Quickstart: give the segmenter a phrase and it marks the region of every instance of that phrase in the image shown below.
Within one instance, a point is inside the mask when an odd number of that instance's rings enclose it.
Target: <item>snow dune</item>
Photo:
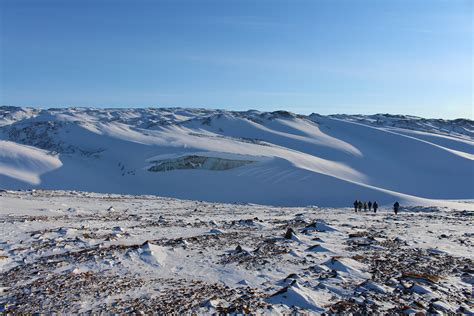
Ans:
[[[49,172],[62,166],[62,164],[57,156],[49,155],[47,151],[19,144],[13,142],[0,140],[0,182],[2,186],[6,186],[10,183],[15,183],[15,180],[23,182],[32,185],[36,185],[40,184],[40,176],[45,173]]]
[[[303,116],[281,111],[271,113],[254,111],[240,112],[198,109],[109,109],[77,108],[45,110],[9,107],[0,107],[0,188],[33,188],[66,189],[101,192],[157,195],[222,202],[247,202],[291,206],[311,205],[348,206],[354,199],[377,200],[381,206],[399,200],[404,204],[428,205],[449,204],[448,200],[474,199],[474,124],[468,120],[444,121],[385,115],[371,116]]]

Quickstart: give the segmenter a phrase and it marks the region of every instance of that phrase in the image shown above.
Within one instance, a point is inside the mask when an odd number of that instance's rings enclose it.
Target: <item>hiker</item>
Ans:
[[[395,214],[397,214],[400,206],[399,202],[398,201],[394,203],[393,207]]]
[[[353,204],[354,206],[355,211],[357,214],[358,204],[358,200],[355,200]]]
[[[371,211],[372,207],[372,203],[370,200],[367,204],[368,206],[368,210]]]
[[[376,213],[378,208],[378,205],[376,201],[374,201],[373,206],[374,213]]]
[[[367,211],[367,206],[368,208],[367,202],[364,202],[363,207],[364,207],[364,211]]]
[[[362,201],[358,201],[358,209],[360,213],[362,210],[363,205]]]

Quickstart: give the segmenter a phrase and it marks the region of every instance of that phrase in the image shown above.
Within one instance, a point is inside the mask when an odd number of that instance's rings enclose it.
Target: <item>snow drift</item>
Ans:
[[[9,183],[15,183],[17,180],[31,185],[36,185],[40,184],[40,178],[41,174],[51,171],[60,167],[62,164],[57,156],[49,154],[47,151],[28,146],[23,145],[12,142],[0,140],[0,184],[7,187]]]
[[[474,122],[467,120],[429,120],[407,116],[376,115],[372,116],[352,116],[348,115],[324,116],[314,114],[306,116],[280,111],[270,113],[254,111],[238,112],[218,110],[167,108],[163,109],[97,109],[93,108],[43,109],[0,107],[0,188],[28,188],[69,189],[110,193],[148,194],[222,202],[248,202],[279,205],[314,205],[347,206],[355,199],[376,200],[382,205],[398,200],[405,204],[428,205],[446,204],[445,200],[474,199]]]

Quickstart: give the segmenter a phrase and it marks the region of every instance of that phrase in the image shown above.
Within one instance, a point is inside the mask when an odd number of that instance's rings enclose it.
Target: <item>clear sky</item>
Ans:
[[[265,110],[284,109],[299,113],[397,113],[439,118],[473,117],[473,0],[404,0],[291,1],[181,0],[0,0],[1,24],[0,104],[7,105],[53,107],[76,106],[123,107],[173,106],[219,108],[238,110],[254,109]]]

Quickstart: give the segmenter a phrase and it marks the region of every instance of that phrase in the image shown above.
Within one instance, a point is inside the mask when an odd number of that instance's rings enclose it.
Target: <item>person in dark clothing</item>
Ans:
[[[367,202],[364,202],[363,207],[364,207],[364,211],[367,211],[367,206],[368,208]]]
[[[358,200],[355,200],[353,204],[354,206],[355,212],[357,212],[358,206]]]
[[[358,209],[360,213],[362,210],[363,205],[362,201],[358,201]]]
[[[368,205],[368,209],[370,212],[372,207],[372,203],[370,200],[367,204]]]
[[[399,209],[400,205],[398,202],[398,201],[394,203],[393,207],[395,214],[397,214]]]
[[[376,201],[374,201],[373,206],[374,213],[376,213],[378,208],[378,205]]]

